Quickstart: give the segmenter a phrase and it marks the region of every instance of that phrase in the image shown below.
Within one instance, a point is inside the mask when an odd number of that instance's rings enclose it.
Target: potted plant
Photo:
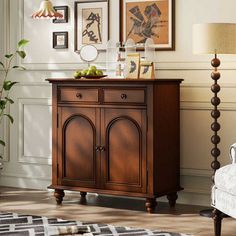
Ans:
[[[26,55],[25,51],[23,49],[25,45],[30,41],[23,39],[18,42],[17,49],[14,53],[8,54],[5,55],[5,62],[0,62],[0,67],[3,71],[3,76],[0,76],[0,126],[2,122],[4,117],[7,117],[12,124],[14,121],[13,117],[7,112],[6,108],[10,105],[14,103],[14,102],[10,97],[10,91],[14,85],[18,83],[19,82],[15,82],[8,79],[9,73],[12,69],[16,69],[25,70],[25,68],[21,66],[17,65],[12,65],[16,57],[20,57],[20,58],[24,59]],[[0,138],[0,145],[4,147],[6,145],[5,141]],[[2,163],[1,161],[3,157],[0,154],[0,170],[2,167]]]

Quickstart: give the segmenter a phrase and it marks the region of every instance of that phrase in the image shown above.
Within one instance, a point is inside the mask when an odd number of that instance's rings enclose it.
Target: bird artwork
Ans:
[[[166,14],[168,7],[168,1],[142,1],[138,2],[127,2],[127,14],[126,18],[127,22],[126,27],[126,39],[130,38],[134,40],[138,44],[144,44],[148,38],[152,38],[155,43],[167,43],[168,39],[168,16]]]
[[[135,62],[132,60],[130,62],[130,69],[129,73],[133,73],[137,70],[137,66]]]
[[[142,61],[140,64],[140,73],[139,78],[142,79],[153,79],[155,75],[154,74],[154,63],[152,62],[146,61]]]
[[[126,76],[127,78],[136,79],[139,77],[140,61],[140,54],[138,53],[132,53],[127,55],[126,61],[127,65],[126,63],[127,72]]]
[[[144,68],[142,74],[144,74],[148,73],[150,66],[146,65],[148,66],[144,66]]]

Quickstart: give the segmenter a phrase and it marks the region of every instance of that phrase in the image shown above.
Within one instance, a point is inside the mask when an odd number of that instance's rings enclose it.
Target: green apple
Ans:
[[[89,70],[94,71],[98,70],[97,69],[96,66],[91,66],[90,65]]]
[[[90,70],[90,68],[87,73],[87,76],[94,76],[95,75],[95,71],[94,70]]]
[[[74,78],[77,79],[81,77],[82,75],[81,71],[76,71],[74,74]]]
[[[86,76],[88,71],[89,70],[83,70],[82,72],[82,76]]]
[[[99,76],[103,76],[103,71],[101,70],[96,70],[96,75]]]

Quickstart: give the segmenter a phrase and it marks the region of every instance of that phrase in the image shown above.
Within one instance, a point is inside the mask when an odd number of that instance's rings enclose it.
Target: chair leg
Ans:
[[[214,209],[213,212],[212,216],[213,214],[214,225],[214,230],[215,236],[221,236],[221,232],[222,218],[222,214],[218,209]]]

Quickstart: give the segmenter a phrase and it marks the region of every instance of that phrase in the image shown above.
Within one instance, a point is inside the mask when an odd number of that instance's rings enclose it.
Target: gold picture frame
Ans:
[[[140,69],[139,78],[142,79],[153,79],[155,78],[154,63],[152,62],[144,61],[140,63]]]
[[[128,54],[126,60],[126,78],[129,79],[137,79],[139,78],[140,62],[140,54],[138,53],[130,53],[132,54]]]

